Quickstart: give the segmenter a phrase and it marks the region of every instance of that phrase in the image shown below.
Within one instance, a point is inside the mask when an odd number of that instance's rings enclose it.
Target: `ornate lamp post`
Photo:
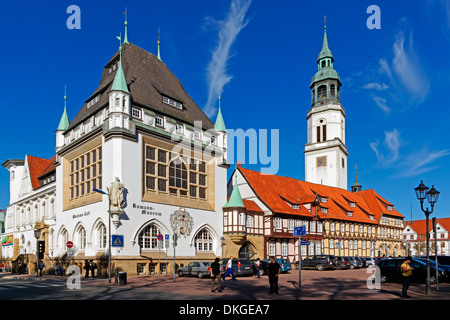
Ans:
[[[427,254],[426,263],[427,278],[426,281],[426,294],[428,295],[430,292],[430,283],[431,285],[430,276],[430,269],[429,246],[429,216],[433,211],[434,205],[437,201],[439,197],[440,192],[435,189],[434,184],[430,190],[421,180],[421,182],[418,187],[415,188],[415,192],[417,197],[421,204],[421,210],[425,213],[426,217],[426,256]],[[427,209],[429,208],[424,209],[423,204],[425,197],[431,206],[431,210]]]

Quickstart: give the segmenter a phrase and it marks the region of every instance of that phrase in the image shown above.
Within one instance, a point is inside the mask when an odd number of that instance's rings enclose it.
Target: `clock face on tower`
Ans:
[[[326,167],[327,165],[327,156],[323,156],[321,157],[317,157],[316,160],[316,167]]]

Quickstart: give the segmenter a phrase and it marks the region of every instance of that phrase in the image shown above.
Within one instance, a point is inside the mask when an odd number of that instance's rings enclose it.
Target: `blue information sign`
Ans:
[[[302,236],[306,235],[306,228],[305,226],[301,226],[299,227],[295,227],[294,230],[294,236]]]

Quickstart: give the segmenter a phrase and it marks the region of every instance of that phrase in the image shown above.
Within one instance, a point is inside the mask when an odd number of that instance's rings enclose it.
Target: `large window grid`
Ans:
[[[101,189],[102,187],[102,147],[97,147],[70,161],[70,199],[77,199],[91,194],[94,188]]]
[[[145,186],[147,191],[153,191],[159,193],[168,193],[174,196],[189,197],[193,199],[201,199],[203,200],[207,198],[207,169],[206,162],[180,155],[160,148],[156,148],[147,144],[145,147]]]
[[[152,224],[148,226],[140,233],[139,238],[139,245],[141,249],[146,250],[151,250],[158,249],[158,242],[157,238],[158,234],[162,233],[160,229],[156,226]],[[164,249],[164,242],[162,242],[162,248],[160,249]]]
[[[213,239],[209,231],[204,229],[199,232],[195,240],[195,244],[198,251],[213,251]]]

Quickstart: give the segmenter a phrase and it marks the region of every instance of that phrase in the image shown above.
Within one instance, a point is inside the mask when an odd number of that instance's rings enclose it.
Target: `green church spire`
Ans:
[[[320,52],[318,58],[318,62],[323,59],[327,58],[331,58],[332,61],[333,59],[333,57],[330,49],[329,49],[327,37],[326,28],[326,15],[324,18],[325,22],[324,29],[324,34],[322,50]]]
[[[58,126],[57,131],[65,131],[68,129],[69,125],[69,120],[66,108],[67,95],[66,94],[66,88],[65,86],[64,104],[64,109],[63,114],[61,118]]]
[[[128,40],[127,31],[128,24],[127,21],[127,7],[124,12],[125,17],[125,21],[124,23],[125,27],[125,31],[124,42],[123,43],[129,44]]]
[[[235,169],[235,178],[233,190],[230,197],[228,202],[227,203],[223,208],[245,208],[245,206],[242,200],[241,195],[237,186],[237,178],[236,173],[237,175],[237,169]]]
[[[160,30],[158,27],[158,34],[157,49],[157,56],[158,60],[162,61],[160,53]]]
[[[122,66],[122,45],[120,45],[119,49],[120,53],[120,57],[119,64],[111,89],[111,91],[121,91],[125,92],[129,94],[130,93],[128,90],[126,80]],[[118,42],[121,43],[121,36],[120,36],[116,38],[120,41]]]
[[[221,101],[221,96],[219,91],[219,96],[218,98],[219,102],[219,106],[218,113],[216,119],[215,125],[214,127],[216,131],[219,131],[226,132],[226,129],[224,121],[222,116],[220,103]]]

